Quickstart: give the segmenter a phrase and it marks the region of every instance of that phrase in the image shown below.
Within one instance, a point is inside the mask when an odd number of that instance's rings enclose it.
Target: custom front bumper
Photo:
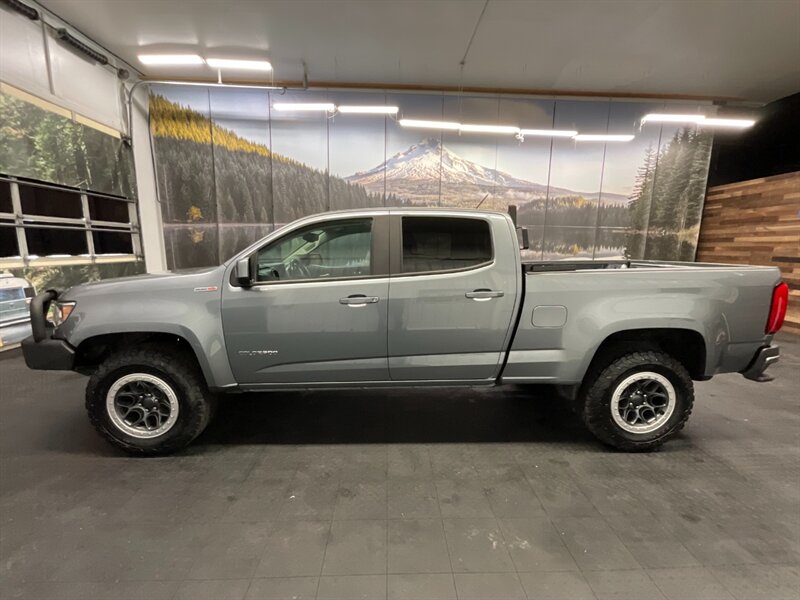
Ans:
[[[775,378],[765,373],[768,367],[778,361],[780,357],[780,351],[779,346],[771,345],[762,347],[757,351],[751,363],[745,370],[741,372],[744,377],[751,380],[759,382],[766,382],[771,381]]]
[[[75,359],[75,351],[73,347],[63,340],[52,337],[53,327],[48,325],[46,316],[51,302],[59,296],[55,290],[48,290],[36,296],[30,303],[30,310],[32,335],[21,342],[23,355],[28,368],[42,370],[72,370]]]
[[[29,368],[40,370],[72,370],[75,358],[75,350],[64,340],[48,338],[38,342],[31,336],[21,342],[25,362]]]

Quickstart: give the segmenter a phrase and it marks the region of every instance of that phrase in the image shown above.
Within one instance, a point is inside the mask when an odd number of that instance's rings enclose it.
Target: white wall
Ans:
[[[64,28],[64,24],[40,11],[41,20],[31,20],[4,5],[0,5],[0,80],[20,88],[30,93],[119,131],[124,131],[123,108],[120,82],[116,74],[116,59],[95,46],[88,40],[81,39],[110,58],[111,64],[104,67],[59,41],[53,28]],[[81,37],[79,33],[68,27],[71,34]]]

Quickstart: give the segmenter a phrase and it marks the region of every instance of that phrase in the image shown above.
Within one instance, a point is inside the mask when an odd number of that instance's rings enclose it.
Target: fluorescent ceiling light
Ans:
[[[195,54],[144,54],[138,55],[138,59],[142,64],[149,65],[199,65],[204,64],[203,58]]]
[[[627,142],[633,140],[635,136],[631,134],[577,134],[573,139],[580,141],[602,141],[623,142]]]
[[[461,128],[461,124],[456,122],[422,120],[408,119],[399,120],[400,125],[404,127],[437,129],[444,130],[457,130]]]
[[[209,58],[205,60],[209,66],[216,69],[234,69],[245,70],[268,71],[272,71],[272,66],[270,62],[263,60],[248,60],[236,59],[214,58]]]
[[[518,132],[522,135],[556,137],[574,137],[578,135],[578,131],[570,130],[556,130],[534,129],[522,129]]]
[[[333,112],[336,108],[333,103],[273,103],[273,109],[280,111],[322,111]]]
[[[755,120],[749,119],[711,118],[707,118],[700,122],[700,126],[741,128],[748,128],[755,124]]]
[[[646,115],[641,119],[641,123],[652,122],[693,123],[707,127],[719,127],[746,128],[751,126],[756,122],[751,119],[736,119],[707,117],[703,115],[693,114],[661,114],[656,113]]]
[[[338,112],[344,113],[363,114],[395,114],[399,111],[399,107],[395,106],[389,106],[379,105],[369,106],[341,105],[337,107]]]
[[[459,131],[465,132],[488,133],[499,133],[516,134],[520,132],[519,128],[514,126],[496,125],[472,124],[460,124]]]
[[[648,114],[641,118],[641,123],[643,124],[647,122],[680,122],[697,123],[701,122],[706,118],[704,115],[696,114],[671,114],[651,113],[653,114]]]

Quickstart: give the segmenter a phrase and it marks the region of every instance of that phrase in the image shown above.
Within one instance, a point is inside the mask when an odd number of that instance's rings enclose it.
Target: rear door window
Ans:
[[[493,250],[489,223],[483,219],[440,217],[410,217],[402,217],[402,273],[418,273],[460,270],[472,268],[491,262],[493,258]]]

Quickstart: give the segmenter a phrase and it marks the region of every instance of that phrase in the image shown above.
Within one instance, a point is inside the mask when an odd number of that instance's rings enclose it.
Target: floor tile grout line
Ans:
[[[389,596],[389,519],[389,484],[388,480],[389,470],[389,444],[387,444],[385,453],[386,459],[386,479],[384,483],[385,495],[385,529],[386,533],[385,540],[385,563],[386,567],[385,580],[385,587],[386,599],[388,600]]]
[[[436,495],[437,505],[439,515],[438,519],[444,541],[450,567],[450,573],[453,585],[453,589],[456,596],[456,600],[459,600],[459,595],[458,588],[456,584],[455,574],[453,564],[452,555],[450,549],[450,545],[444,525],[444,519],[441,508],[441,503],[439,495],[439,490],[435,480],[433,482],[433,488]],[[433,465],[431,460],[431,470],[433,470]]]
[[[341,476],[341,469],[338,467],[335,487],[336,493],[334,504],[332,509],[326,537],[325,548],[324,547],[320,568],[315,595],[315,600],[318,596],[324,570],[325,561],[327,554],[328,546],[330,542],[336,507],[338,503],[339,490],[342,481]]]
[[[509,545],[505,538],[499,518],[495,514],[494,518],[497,529],[503,542],[504,548],[509,557],[514,568],[514,573],[518,583],[520,586],[526,599],[529,600],[527,592],[522,584],[519,574],[519,569],[509,548]]]

